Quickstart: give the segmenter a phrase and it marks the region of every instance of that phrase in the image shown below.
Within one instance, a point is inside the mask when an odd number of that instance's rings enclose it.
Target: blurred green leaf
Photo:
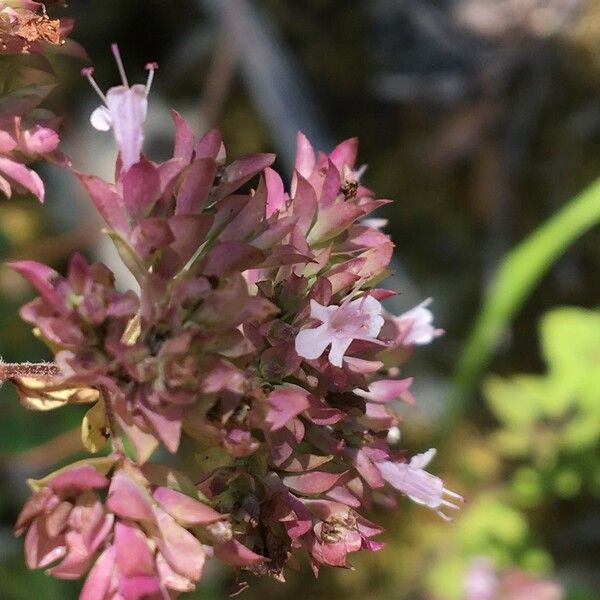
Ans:
[[[527,549],[522,558],[522,565],[524,569],[534,574],[541,575],[549,572],[553,566],[553,561],[546,551],[537,548]]]
[[[83,415],[82,407],[77,406],[69,407],[69,410],[48,413],[27,411],[19,404],[14,388],[7,383],[0,391],[0,454],[6,455],[27,450],[35,447],[79,426]]]
[[[497,347],[505,331],[535,287],[553,264],[580,237],[600,222],[600,180],[596,180],[593,184],[572,200],[560,211],[509,253],[499,267],[455,371],[449,395],[446,415],[441,426],[441,436],[445,437],[454,430],[456,423],[466,411],[471,399],[473,389]]]
[[[435,598],[439,598],[445,600],[462,600],[464,596],[463,582],[468,560],[464,557],[456,554],[439,563],[428,573],[427,582],[428,587]]]
[[[549,312],[541,320],[541,341],[543,354],[551,372],[556,374],[560,378],[565,378],[576,383],[580,383],[582,378],[587,381],[588,375],[598,376],[600,369],[600,313],[573,307],[564,307]]]
[[[541,497],[548,494],[568,499],[577,495],[584,483],[595,489],[590,452],[600,442],[600,312],[571,307],[562,307],[547,313],[541,321],[540,332],[543,353],[550,368],[546,376],[517,375],[510,378],[490,377],[484,382],[483,389],[489,407],[501,426],[489,436],[493,446],[502,456],[527,460],[531,465],[517,470],[511,483],[515,502],[522,507],[533,507],[541,501]]]
[[[543,377],[523,375],[506,379],[492,376],[485,381],[483,388],[489,406],[496,418],[508,426],[521,427],[534,423],[539,418],[541,413],[540,398],[544,397],[550,390],[547,389],[547,382]]]
[[[528,535],[528,528],[526,519],[521,513],[504,502],[493,494],[487,494],[476,498],[470,508],[457,523],[457,534],[462,545],[466,549],[468,554],[474,555],[481,554],[490,554],[500,547],[516,549],[524,544]]]
[[[581,475],[573,469],[562,469],[557,472],[553,481],[553,486],[554,490],[559,497],[566,498],[570,498],[575,496],[579,493],[581,486]]]
[[[22,558],[19,554],[11,560],[0,564],[0,579],[2,586],[0,597],[6,600],[29,600],[36,598],[47,600],[74,600],[78,597],[77,591],[81,584],[77,582],[70,582],[54,579],[46,575],[42,570],[30,571],[25,566]]]
[[[524,466],[516,470],[513,477],[512,484],[513,494],[518,505],[524,508],[531,508],[540,504],[544,497],[543,483],[540,475],[538,471],[528,466]]]

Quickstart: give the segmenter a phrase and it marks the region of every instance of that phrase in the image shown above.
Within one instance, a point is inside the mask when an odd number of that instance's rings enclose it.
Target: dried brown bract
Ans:
[[[28,15],[24,16],[19,16],[17,26],[15,30],[15,34],[29,42],[45,41],[57,45],[64,43],[60,31],[60,20],[56,19],[51,19],[46,15],[37,15],[35,16]]]

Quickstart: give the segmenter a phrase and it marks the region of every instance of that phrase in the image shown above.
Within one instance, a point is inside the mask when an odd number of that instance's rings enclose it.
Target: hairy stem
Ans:
[[[6,363],[0,362],[0,381],[4,381],[8,379],[25,377],[38,378],[46,378],[50,379],[56,377],[60,374],[60,368],[54,363]]]

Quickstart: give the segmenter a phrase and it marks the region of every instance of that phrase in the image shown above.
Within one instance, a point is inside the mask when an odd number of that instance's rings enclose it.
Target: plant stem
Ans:
[[[46,378],[50,379],[56,377],[60,374],[60,370],[56,363],[6,363],[0,362],[0,381],[2,381],[13,378],[29,377],[34,378]]]
[[[99,390],[103,400],[107,419],[110,431],[111,441],[114,452],[123,456],[127,456],[123,443],[119,435],[119,428],[112,405],[112,400],[110,392],[105,387],[100,387]]]

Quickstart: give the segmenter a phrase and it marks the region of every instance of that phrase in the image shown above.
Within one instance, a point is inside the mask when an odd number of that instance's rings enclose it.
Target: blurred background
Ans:
[[[600,190],[576,197],[600,176],[600,0],[305,0],[297,3],[278,0],[72,0],[70,7],[53,11],[77,19],[73,37],[88,50],[102,89],[118,83],[109,43],[118,41],[130,80],[145,80],[144,63],[156,60],[160,65],[151,97],[145,152],[155,160],[169,157],[173,130],[168,108],[176,108],[200,133],[217,124],[222,128],[230,158],[254,151],[277,151],[279,169],[291,174],[297,130],[302,130],[319,149],[328,150],[345,137],[360,137],[359,161],[369,164],[363,180],[380,196],[396,200],[382,212],[397,248],[391,287],[401,292],[391,309],[400,314],[431,295],[437,324],[447,335],[416,354],[403,373],[416,377],[414,391],[420,408],[407,412],[402,444],[413,454],[437,444],[440,452],[431,469],[468,500],[454,523],[448,524],[406,500],[394,514],[380,509],[376,519],[386,524],[384,551],[351,558],[356,570],[325,570],[315,581],[305,565],[284,584],[254,579],[244,598],[403,600],[463,600],[480,579],[491,576],[502,582],[501,600],[594,600],[600,598],[600,241]],[[0,598],[10,600],[76,598],[79,585],[53,580],[24,569],[21,540],[13,540],[11,526],[27,495],[26,478],[43,475],[81,453],[77,427],[82,415],[76,407],[49,414],[25,412],[8,384],[0,390]],[[3,259],[39,259],[61,269],[75,249],[114,264],[115,258],[81,189],[67,172],[44,166],[42,176],[47,183],[46,206],[26,198],[0,201],[0,251]],[[111,136],[93,130],[87,119],[99,100],[79,74],[81,63],[66,59],[57,65],[62,82],[45,104],[64,117],[63,148],[79,169],[111,179],[116,151]],[[7,362],[49,358],[16,313],[32,291],[4,267],[0,272],[0,354]],[[227,598],[232,573],[210,564],[196,599]],[[583,198],[576,227],[567,211]],[[520,244],[532,234],[538,242],[524,249]],[[539,229],[551,219],[552,229]]]

